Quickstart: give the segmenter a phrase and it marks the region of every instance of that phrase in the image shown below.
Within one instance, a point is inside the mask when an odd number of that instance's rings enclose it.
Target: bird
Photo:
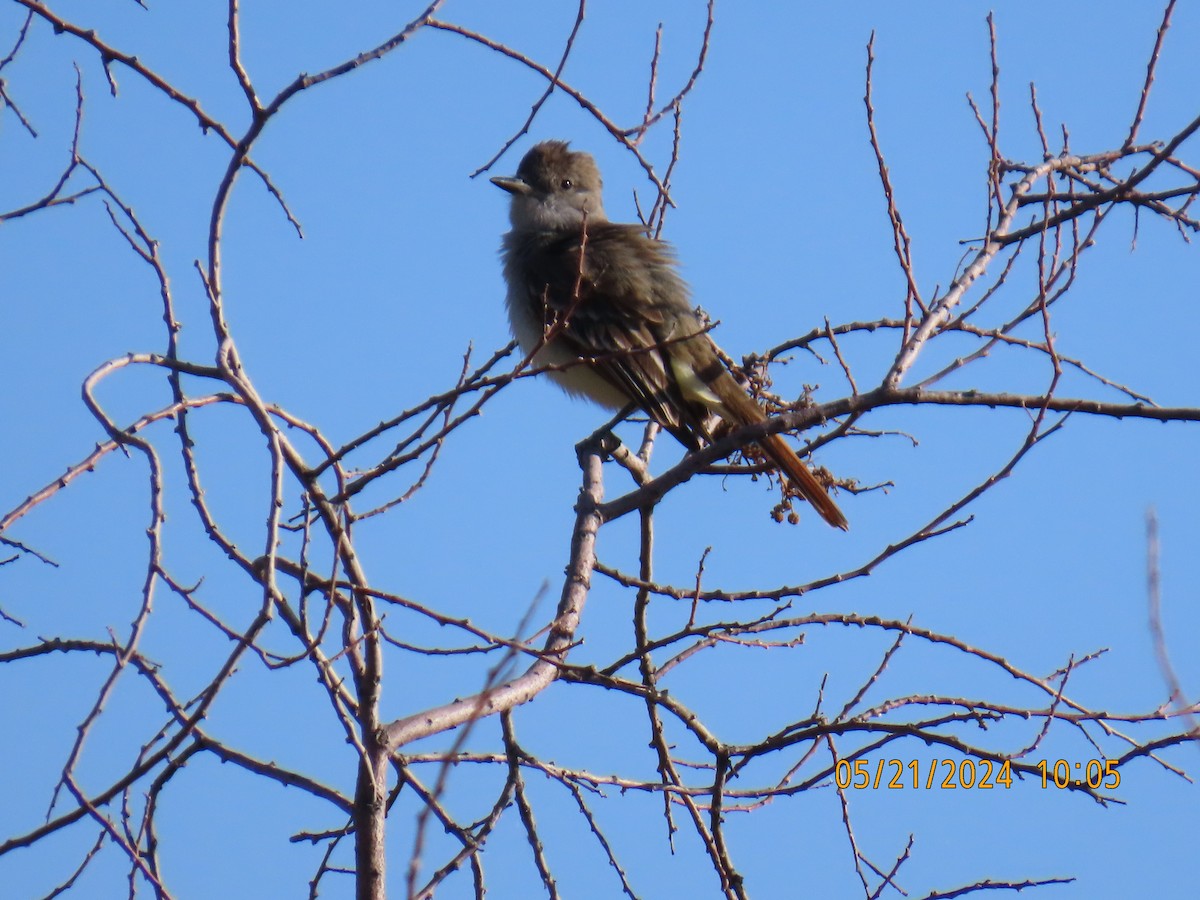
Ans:
[[[536,144],[525,154],[514,176],[496,176],[489,180],[510,195],[510,230],[503,236],[501,249],[509,325],[523,352],[566,391],[617,411],[634,403],[691,451],[700,449],[725,430],[765,422],[770,417],[727,368],[703,318],[692,306],[688,285],[681,277],[672,245],[649,235],[644,225],[609,222],[603,209],[601,175],[593,157],[557,139]],[[757,438],[759,447],[781,471],[789,484],[832,526],[848,531],[848,520],[820,482],[779,433]]]

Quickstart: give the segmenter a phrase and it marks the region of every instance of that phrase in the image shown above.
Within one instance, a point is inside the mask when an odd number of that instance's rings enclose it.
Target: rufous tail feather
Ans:
[[[760,442],[760,446],[782,471],[788,480],[808,503],[814,507],[824,520],[832,526],[848,531],[848,521],[837,505],[829,496],[826,490],[803,461],[795,453],[783,438],[777,434],[764,437]]]

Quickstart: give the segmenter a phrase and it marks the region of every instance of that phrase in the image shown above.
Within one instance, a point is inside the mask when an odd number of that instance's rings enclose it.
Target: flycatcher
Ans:
[[[602,178],[591,155],[570,150],[566,142],[548,141],[534,146],[522,160],[514,177],[494,177],[490,181],[512,195],[510,217],[512,228],[504,237],[502,251],[509,318],[514,336],[536,365],[557,367],[549,374],[563,389],[617,410],[633,402],[693,451],[712,440],[715,421],[733,428],[767,421],[767,414],[726,368],[699,315],[692,309],[688,287],[678,273],[672,247],[648,236],[642,225],[609,223],[602,208]],[[848,521],[821,484],[779,433],[762,437],[758,443],[795,489],[829,524],[847,531]]]

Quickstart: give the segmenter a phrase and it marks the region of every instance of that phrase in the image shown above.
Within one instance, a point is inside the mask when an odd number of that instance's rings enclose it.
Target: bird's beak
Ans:
[[[516,195],[524,195],[530,193],[531,189],[530,185],[521,178],[516,176],[510,177],[498,177],[490,178],[491,183],[511,194]]]

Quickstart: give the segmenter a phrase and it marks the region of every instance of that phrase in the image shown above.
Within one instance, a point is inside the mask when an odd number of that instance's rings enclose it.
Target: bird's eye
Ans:
[[[568,178],[564,178],[561,182],[561,188],[565,190],[570,190],[573,186],[573,182]]]

